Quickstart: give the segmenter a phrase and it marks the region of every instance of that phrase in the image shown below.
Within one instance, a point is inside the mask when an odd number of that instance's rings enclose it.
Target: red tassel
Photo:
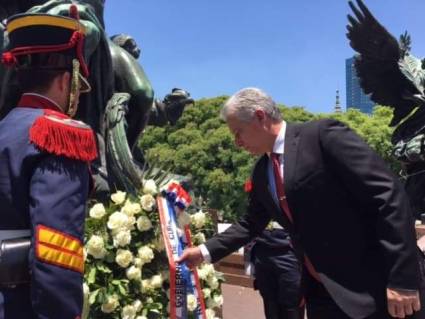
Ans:
[[[97,150],[94,132],[88,127],[83,127],[81,123],[70,120],[67,124],[64,120],[47,116],[41,116],[35,120],[30,130],[30,141],[43,151],[57,155],[62,155],[66,157],[83,161],[93,161],[97,156]]]
[[[8,67],[11,67],[15,65],[17,61],[17,60],[13,53],[9,52],[4,52],[2,55],[1,63]]]

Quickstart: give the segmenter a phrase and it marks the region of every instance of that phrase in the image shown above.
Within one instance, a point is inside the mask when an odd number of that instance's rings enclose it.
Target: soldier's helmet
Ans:
[[[9,40],[7,51],[2,54],[2,63],[8,66],[13,66],[19,69],[69,70],[73,76],[74,80],[76,74],[78,85],[80,92],[87,92],[90,88],[87,79],[89,72],[84,53],[84,41],[86,33],[86,29],[82,23],[78,20],[78,12],[76,6],[70,6],[70,17],[59,16],[55,15],[27,13],[11,16],[7,21],[6,29]]]

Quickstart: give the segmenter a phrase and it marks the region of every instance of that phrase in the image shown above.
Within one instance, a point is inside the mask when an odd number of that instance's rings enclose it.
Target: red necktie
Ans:
[[[283,211],[291,223],[293,223],[293,218],[289,208],[284,189],[284,182],[283,177],[281,173],[280,166],[280,154],[276,153],[272,153],[271,156],[273,167],[274,174],[275,178],[275,182],[276,190],[280,206]],[[320,282],[320,278],[314,267],[309,259],[307,255],[304,255],[304,263],[308,271],[313,278]]]
[[[280,154],[276,153],[272,153],[271,156],[272,161],[275,180],[275,185],[279,203],[281,208],[284,212],[291,223],[293,223],[293,219],[287,203],[284,188],[283,178],[281,174],[280,165]]]

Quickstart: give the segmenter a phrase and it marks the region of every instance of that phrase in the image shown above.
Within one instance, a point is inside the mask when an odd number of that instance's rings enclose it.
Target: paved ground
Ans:
[[[222,284],[222,292],[224,301],[223,306],[223,312],[222,319],[260,319],[264,318],[262,301],[260,296],[258,292],[250,288],[225,284]]]
[[[221,317],[223,319],[264,319],[263,306],[262,299],[258,292],[252,289],[234,285],[222,284],[222,292],[224,301],[223,306],[223,313]]]

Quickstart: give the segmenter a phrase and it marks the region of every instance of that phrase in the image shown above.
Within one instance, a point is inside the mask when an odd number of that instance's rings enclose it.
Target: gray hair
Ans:
[[[263,91],[257,88],[244,88],[233,95],[226,101],[220,113],[221,118],[226,121],[230,115],[235,116],[239,121],[250,122],[254,116],[255,111],[259,109],[263,110],[267,115],[270,118],[275,121],[281,121],[282,119],[280,111],[273,99]]]

